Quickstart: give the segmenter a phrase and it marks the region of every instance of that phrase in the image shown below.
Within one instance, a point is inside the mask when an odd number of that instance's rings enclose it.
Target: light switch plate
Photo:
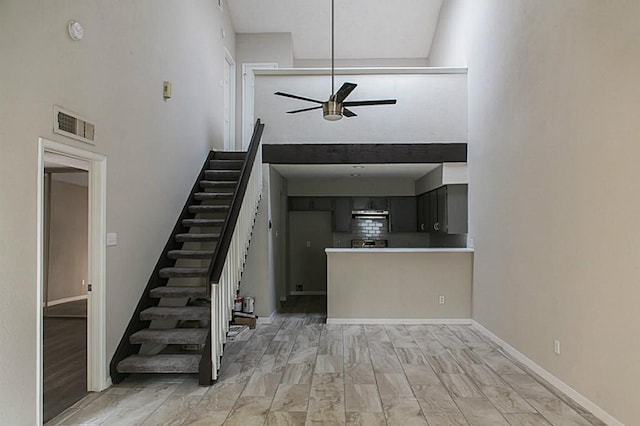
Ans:
[[[107,246],[113,246],[117,245],[117,233],[107,233]]]

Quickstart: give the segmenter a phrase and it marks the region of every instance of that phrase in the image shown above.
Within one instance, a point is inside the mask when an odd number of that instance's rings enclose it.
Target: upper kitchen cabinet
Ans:
[[[417,204],[418,202],[416,197],[389,197],[389,219],[390,223],[389,228],[389,232],[415,232],[417,229]]]
[[[333,197],[289,197],[289,210],[294,211],[329,211],[333,210]]]
[[[347,197],[338,197],[334,199],[334,232],[350,232],[351,230],[352,215],[351,206],[351,198]]]
[[[388,210],[388,199],[385,197],[352,197],[353,206],[353,210]]]
[[[457,184],[453,185],[446,185],[422,195],[418,197],[418,225],[420,231],[435,233],[463,234],[468,232],[467,193],[468,188],[466,184]]]

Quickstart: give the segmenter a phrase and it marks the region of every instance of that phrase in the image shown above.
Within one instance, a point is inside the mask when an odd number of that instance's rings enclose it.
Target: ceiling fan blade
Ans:
[[[356,114],[350,110],[346,108],[343,108],[343,115],[346,117],[353,117],[358,115]]]
[[[282,96],[296,99],[303,100],[316,103],[322,104],[323,102],[321,101],[296,95],[289,94],[281,92],[276,92],[273,94],[280,96]]]
[[[301,109],[290,111],[286,112],[290,114],[291,114],[308,111],[319,109],[323,108],[322,107],[322,105],[320,106],[313,107]]]
[[[385,100],[372,100],[358,101],[354,101],[344,102],[343,105],[346,106],[358,106],[377,105],[396,104],[397,100],[393,99],[389,99]]]
[[[335,101],[339,103],[342,103],[347,97],[357,86],[357,85],[358,84],[345,82],[337,92],[336,91],[335,97]]]

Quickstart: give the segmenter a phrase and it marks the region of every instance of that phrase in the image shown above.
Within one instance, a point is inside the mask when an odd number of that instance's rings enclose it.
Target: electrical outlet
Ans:
[[[445,304],[445,297],[443,296],[439,296],[439,304]]]
[[[554,351],[556,355],[560,355],[561,350],[560,347],[560,341],[558,340],[554,340]]]

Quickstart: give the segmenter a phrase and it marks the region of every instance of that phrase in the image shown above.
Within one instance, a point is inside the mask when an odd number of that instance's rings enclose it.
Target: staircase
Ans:
[[[233,298],[238,287],[261,192],[261,156],[258,148],[263,127],[258,119],[249,152],[210,152],[147,285],[110,365],[112,383],[118,383],[132,373],[198,373],[202,385],[210,385],[216,377],[230,319]]]

